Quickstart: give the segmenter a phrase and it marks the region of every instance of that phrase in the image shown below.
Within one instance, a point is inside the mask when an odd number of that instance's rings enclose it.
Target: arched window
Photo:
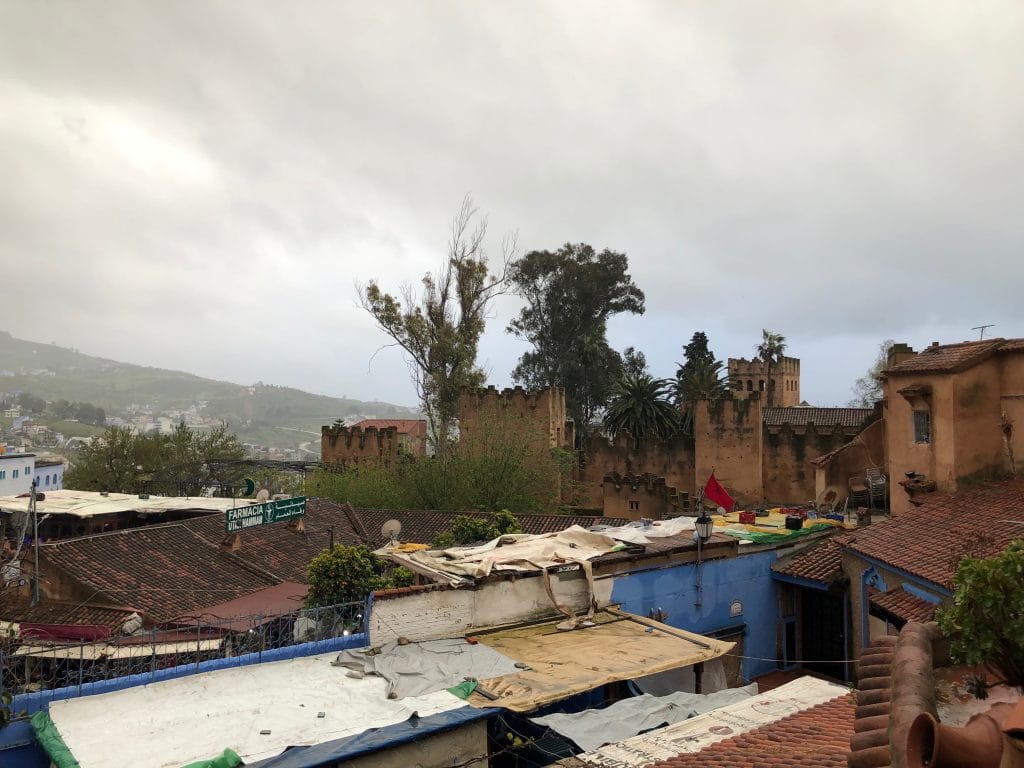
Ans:
[[[747,383],[746,388],[748,392],[752,391],[753,387],[752,380],[747,380]]]
[[[759,391],[764,392],[765,390],[765,381],[760,379],[759,384]]]
[[[50,475],[46,475],[45,478],[45,485],[48,486],[50,485]]]

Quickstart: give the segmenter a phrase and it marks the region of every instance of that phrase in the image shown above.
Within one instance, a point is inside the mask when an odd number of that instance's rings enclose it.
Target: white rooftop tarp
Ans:
[[[584,750],[595,750],[604,744],[617,742],[660,726],[675,723],[712,710],[747,699],[758,692],[757,684],[753,683],[745,687],[726,689],[706,695],[681,691],[664,696],[643,695],[619,701],[604,709],[590,709],[573,713],[557,713],[531,719],[534,723],[545,726],[570,739]]]
[[[312,745],[363,733],[367,730],[403,722],[416,713],[423,717],[464,707],[464,702],[446,691],[396,701],[386,698],[386,683],[381,677],[350,678],[331,664],[335,653],[207,672],[105,694],[52,702],[49,715],[82,768],[102,768],[130,765],[134,768],[176,768],[221,754],[229,746],[247,763],[277,755],[290,746]]]
[[[648,765],[673,758],[682,753],[696,753],[716,742],[731,738],[849,693],[848,687],[805,676],[770,691],[680,722],[578,755],[577,759],[590,766],[615,766],[619,768],[644,768]]]
[[[252,502],[245,499],[236,500],[219,497],[174,497],[152,496],[144,500],[137,495],[114,493],[105,495],[95,492],[62,489],[54,491],[45,491],[45,499],[37,501],[36,507],[39,514],[69,515],[81,518],[135,511],[141,513],[161,513],[171,511],[202,510],[217,512],[247,505]],[[30,499],[26,496],[2,496],[0,500],[0,510],[7,512],[28,512]]]

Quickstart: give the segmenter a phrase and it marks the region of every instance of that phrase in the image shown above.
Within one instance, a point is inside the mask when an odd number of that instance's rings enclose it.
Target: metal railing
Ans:
[[[15,696],[61,690],[60,698],[67,698],[69,688],[81,689],[89,684],[137,675],[153,676],[161,670],[188,667],[200,672],[207,661],[253,655],[252,661],[261,661],[265,652],[359,634],[363,631],[365,604],[360,602],[301,609],[286,614],[269,616],[259,614],[227,620],[203,615],[180,618],[157,627],[130,634],[115,634],[106,638],[85,642],[62,640],[46,636],[34,626],[25,638],[12,628],[0,637],[0,692]]]

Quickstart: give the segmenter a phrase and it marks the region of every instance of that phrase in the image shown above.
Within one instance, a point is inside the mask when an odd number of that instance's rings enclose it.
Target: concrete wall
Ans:
[[[370,644],[375,645],[402,637],[415,641],[458,636],[475,629],[559,616],[546,592],[542,578],[533,575],[520,578],[485,581],[473,589],[437,589],[428,591],[414,590],[402,595],[374,601],[368,624]],[[587,608],[589,597],[586,581],[580,570],[552,574],[552,590],[559,602],[583,613]],[[594,592],[599,607],[610,604],[612,584],[606,580],[596,580]]]
[[[717,479],[725,486],[736,501],[742,504],[756,504],[764,499],[762,403],[758,393],[752,393],[751,397],[744,399],[728,398],[716,401],[702,401],[697,404],[695,416],[695,484],[693,492],[715,471]]]
[[[480,720],[440,733],[339,763],[347,768],[408,768],[412,766],[459,766],[465,768],[483,767],[488,765],[487,720]]]
[[[35,454],[6,454],[0,453],[0,472],[4,473],[0,481],[0,495],[19,495],[30,491],[34,475]]]
[[[740,624],[745,624],[741,671],[746,680],[776,669],[778,653],[776,638],[779,618],[779,584],[772,579],[770,567],[777,557],[776,551],[763,551],[727,559],[706,561],[700,566],[701,596],[698,606],[698,569],[694,562],[657,570],[640,571],[615,576],[611,596],[613,603],[620,603],[623,610],[646,616],[653,610],[664,610],[666,624],[697,633],[708,634]],[[734,608],[742,608],[737,615],[732,615]]]

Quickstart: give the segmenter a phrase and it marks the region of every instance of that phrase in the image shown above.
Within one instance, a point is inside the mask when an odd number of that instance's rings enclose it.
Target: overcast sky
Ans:
[[[647,314],[613,321],[612,345],[643,349],[656,375],[671,375],[692,332],[705,329],[719,358],[751,356],[764,327],[786,335],[789,353],[802,359],[802,395],[816,405],[842,404],[886,337],[919,346],[978,337],[970,327],[993,322],[989,335],[1024,336],[1024,223],[1024,4],[990,2],[582,2],[59,2],[0,0],[0,330],[98,355],[246,383],[261,380],[327,394],[414,404],[402,356],[386,340],[356,303],[355,282],[373,279],[394,290],[440,264],[451,219],[467,193],[489,217],[491,254],[498,254],[503,233],[516,230],[521,250],[553,248],[570,240],[625,252],[647,300]],[[494,384],[505,387],[523,345],[503,332],[518,306],[507,298],[496,305],[480,354]]]

